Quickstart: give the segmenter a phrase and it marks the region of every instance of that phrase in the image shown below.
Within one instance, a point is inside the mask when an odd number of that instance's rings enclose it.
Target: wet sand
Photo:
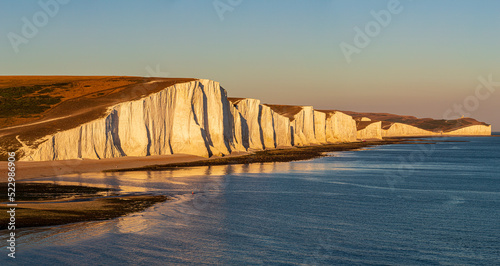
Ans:
[[[420,141],[417,139],[391,139],[387,140],[370,140],[363,142],[358,142],[320,145],[300,147],[286,147],[262,151],[248,152],[235,152],[224,157],[214,156],[207,158],[194,155],[180,154],[147,156],[139,157],[131,156],[116,158],[110,158],[98,160],[92,159],[81,159],[53,161],[16,161],[16,181],[21,181],[43,177],[50,177],[68,174],[76,174],[107,171],[106,172],[122,171],[153,170],[160,170],[181,167],[232,164],[238,163],[239,164],[269,162],[285,162],[299,160],[305,160],[323,156],[323,153],[328,152],[353,150],[369,146],[394,144],[406,142],[410,143]],[[7,176],[7,162],[3,161],[0,164],[0,175]]]
[[[302,160],[307,160],[324,156],[329,152],[348,151],[360,149],[371,146],[395,144],[406,143],[415,144],[430,143],[426,140],[414,139],[391,139],[389,140],[371,140],[359,142],[332,144],[327,144],[311,146],[271,149],[248,154],[244,154],[237,156],[228,156],[203,160],[182,162],[162,164],[148,165],[140,167],[133,167],[127,168],[103,170],[106,172],[133,171],[146,171],[180,169],[186,167],[233,164],[245,164],[271,162],[286,162]]]
[[[116,192],[110,189],[79,186],[63,186],[50,184],[36,183],[16,183],[16,198],[15,205],[15,228],[35,227],[59,225],[71,223],[87,221],[106,220],[116,218],[130,213],[144,210],[156,203],[166,201],[168,198],[162,195],[120,195]],[[10,215],[3,215],[0,219],[0,230],[7,229],[9,223]],[[5,213],[11,208],[1,204],[0,211]],[[8,201],[6,194],[2,193],[0,199],[3,203]],[[7,183],[0,183],[0,187],[3,191],[7,191]]]
[[[139,167],[156,164],[183,163],[210,159],[194,155],[176,154],[173,155],[152,156],[142,157],[135,157],[131,156],[118,158],[113,158],[97,160],[90,159],[76,160],[46,161],[16,161],[16,181],[21,181],[35,178],[56,176],[60,175],[96,172],[100,172],[106,170],[116,170]],[[0,164],[0,175],[7,176],[7,162],[3,161]]]

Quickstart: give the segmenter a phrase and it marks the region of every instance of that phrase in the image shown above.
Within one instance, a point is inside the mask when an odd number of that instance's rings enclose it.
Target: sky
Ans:
[[[0,0],[0,75],[116,75],[205,78],[218,81],[228,92],[228,96],[256,98],[265,103],[304,105],[312,105],[317,109],[331,109],[367,112],[383,112],[416,116],[422,118],[451,119],[465,115],[492,124],[494,131],[500,131],[500,27],[500,1],[450,0],[364,0],[301,0],[198,0],[166,1],[152,0],[130,1],[66,0],[12,1]]]

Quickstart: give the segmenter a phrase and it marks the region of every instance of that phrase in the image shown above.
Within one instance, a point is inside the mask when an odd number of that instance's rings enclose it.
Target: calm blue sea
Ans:
[[[358,151],[334,153],[330,156],[308,161],[192,168],[180,171],[142,172],[75,175],[38,180],[63,184],[95,185],[116,188],[128,193],[153,193],[171,195],[173,200],[155,206],[145,211],[110,221],[81,223],[52,228],[19,230],[18,251],[15,265],[29,264],[50,265],[149,265],[198,264],[250,265],[257,264],[308,265],[500,265],[500,137],[481,137],[477,138],[453,138],[447,139],[462,142],[442,142],[435,144],[380,146]],[[6,265],[14,260],[7,257],[4,243],[0,265]],[[7,240],[3,230],[2,241]]]

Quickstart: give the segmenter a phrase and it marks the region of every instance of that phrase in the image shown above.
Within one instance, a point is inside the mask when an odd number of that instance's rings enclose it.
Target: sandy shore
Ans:
[[[172,155],[151,156],[141,157],[135,157],[131,156],[118,158],[113,158],[97,160],[90,159],[76,160],[46,161],[38,161],[34,162],[28,161],[16,161],[16,181],[19,181],[43,177],[50,177],[60,175],[81,173],[100,172],[106,170],[117,170],[142,167],[150,165],[185,163],[198,161],[211,160],[221,158],[216,156],[208,158],[193,155],[177,154]],[[7,162],[3,161],[0,164],[0,175],[7,176]],[[235,153],[227,157],[243,155],[249,153]]]
[[[272,162],[285,162],[305,160],[326,156],[330,152],[357,150],[367,147],[373,146],[404,143],[420,143],[429,142],[416,139],[409,140],[403,139],[380,140],[376,139],[359,142],[328,144],[294,147],[289,147],[256,151],[249,154],[243,154],[213,158],[209,160],[205,160],[186,162],[148,165],[140,167],[132,167],[124,169],[113,169],[105,170],[105,172],[132,171],[154,171],[163,170],[182,169],[186,167],[207,166],[216,165],[239,164],[265,163]]]
[[[299,147],[280,147],[273,149],[261,151],[247,152],[235,152],[224,157],[214,156],[210,158],[184,154],[160,155],[138,157],[130,156],[97,160],[91,159],[71,160],[49,161],[16,161],[16,181],[20,181],[44,177],[51,177],[61,175],[86,173],[108,171],[106,172],[136,170],[159,170],[167,168],[242,163],[279,162],[289,161],[304,160],[322,156],[324,152],[353,150],[369,146],[384,145],[402,143],[414,143],[431,142],[452,141],[445,138],[434,138],[431,140],[421,140],[421,137],[395,137],[382,140],[368,140],[360,142],[329,144]],[[7,161],[0,161],[0,174],[7,177]]]
[[[197,156],[180,154],[160,156],[134,157],[127,157],[97,160],[76,160],[37,162],[16,162],[16,181],[28,181],[34,178],[69,174],[108,171],[134,171],[177,169],[193,166],[232,164],[241,164],[271,162],[284,162],[310,159],[325,156],[327,152],[354,150],[372,146],[402,143],[427,143],[429,142],[416,139],[393,139],[391,140],[383,140],[299,147],[240,153],[234,153],[228,156],[206,158]],[[15,197],[18,204],[16,215],[18,227],[49,226],[83,221],[104,220],[119,217],[129,213],[143,210],[159,202],[167,200],[165,195],[144,195],[138,196],[114,194],[110,197],[99,194],[102,189],[97,188],[74,186],[62,186],[51,184],[21,182],[17,184],[16,188],[23,192]],[[7,177],[7,162],[0,162],[1,174]],[[7,217],[0,219],[0,230],[5,228],[8,221]],[[0,183],[3,190],[7,190],[7,183]],[[0,211],[8,211],[7,207],[1,206]],[[2,201],[7,202],[8,198],[2,198]]]
[[[51,161],[16,161],[16,181],[23,181],[36,178],[49,177],[72,174],[76,174],[107,171],[108,172],[118,171],[143,170],[159,170],[167,168],[197,166],[242,163],[280,162],[311,159],[322,156],[324,152],[353,150],[369,146],[393,144],[405,142],[413,142],[417,140],[401,139],[390,139],[386,140],[372,140],[360,142],[329,144],[299,147],[289,147],[251,152],[235,152],[229,155],[223,157],[215,156],[208,158],[192,155],[183,154],[163,155],[145,156],[139,157],[131,156],[96,160],[94,159],[82,159]],[[3,161],[0,164],[0,175],[7,176],[7,162]]]
[[[402,140],[394,140],[382,141],[372,141],[322,145],[299,147],[289,147],[253,152],[235,152],[224,157],[214,156],[207,158],[194,155],[180,154],[146,156],[138,157],[132,156],[95,160],[97,159],[82,159],[51,161],[16,161],[16,181],[23,181],[38,178],[72,174],[76,174],[107,171],[110,172],[117,171],[140,170],[160,170],[157,168],[172,167],[181,167],[238,163],[250,163],[280,161],[289,161],[309,159],[321,156],[321,152],[334,151],[350,150],[368,146],[399,143]],[[7,176],[8,170],[7,161],[0,161],[0,175]]]

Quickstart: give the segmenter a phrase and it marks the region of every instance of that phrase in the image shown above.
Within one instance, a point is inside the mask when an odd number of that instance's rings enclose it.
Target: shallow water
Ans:
[[[500,138],[452,138],[468,142],[449,142],[432,145],[414,145],[402,144],[376,147],[361,151],[333,153],[334,156],[299,162],[201,167],[175,171],[140,172],[74,175],[38,180],[63,184],[80,184],[115,188],[127,193],[150,193],[170,195],[172,200],[157,205],[145,211],[109,221],[81,223],[50,228],[19,230],[17,263],[62,264],[106,264],[110,265],[131,264],[137,265],[189,263],[198,264],[400,264],[412,265],[433,264],[476,264],[491,265],[500,263]],[[3,253],[0,264],[4,265],[12,260]],[[6,238],[3,233],[1,240],[5,243]]]

